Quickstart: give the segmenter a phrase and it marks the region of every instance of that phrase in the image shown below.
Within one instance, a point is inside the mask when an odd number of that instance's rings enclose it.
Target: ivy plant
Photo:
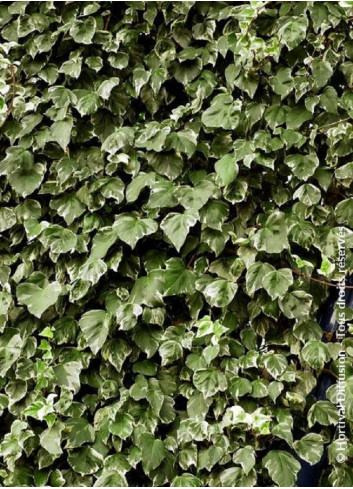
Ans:
[[[352,486],[353,367],[352,310],[346,309],[347,335],[340,343],[334,336],[323,343],[317,312],[341,277],[338,262],[344,239],[347,275],[353,272],[353,75],[352,2],[234,2],[230,1],[180,2],[42,2],[0,2],[0,230],[1,234],[0,305],[0,409],[1,413],[0,476],[2,486],[103,487],[144,486],[296,486],[301,462],[317,464],[326,448],[328,457],[321,479],[322,486]],[[337,385],[331,386],[324,401],[312,395],[323,370],[337,375],[340,349],[346,353],[346,461],[337,461]]]

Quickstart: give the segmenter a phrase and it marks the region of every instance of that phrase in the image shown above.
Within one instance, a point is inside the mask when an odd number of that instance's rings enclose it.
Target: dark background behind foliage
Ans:
[[[327,297],[329,288],[340,276],[337,263],[340,234],[345,236],[347,272],[352,272],[353,220],[352,177],[353,47],[351,2],[0,2],[0,146],[1,317],[0,358],[1,457],[0,476],[4,486],[294,486],[300,466],[294,455],[314,465],[320,458],[325,443],[329,451],[321,485],[350,486],[353,481],[351,431],[353,419],[352,310],[346,309],[347,335],[341,345],[332,334],[324,344],[316,313]],[[340,347],[346,351],[348,461],[338,464],[336,385],[329,388],[326,400],[316,401],[312,393],[322,370],[335,375]]]

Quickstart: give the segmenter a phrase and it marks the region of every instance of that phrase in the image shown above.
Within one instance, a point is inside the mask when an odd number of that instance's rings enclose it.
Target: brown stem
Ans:
[[[338,285],[339,284],[335,284],[335,283],[322,280],[314,278],[304,274],[301,272],[295,269],[292,269],[293,273],[307,280],[316,282],[326,286],[336,287],[337,289]],[[353,286],[351,286],[345,285],[345,289],[353,289]]]
[[[191,268],[191,266],[193,262],[196,257],[196,256],[195,252],[191,257],[187,263],[186,268],[189,268],[187,269]]]
[[[108,30],[109,25],[111,16],[111,14],[109,14],[106,19],[105,22],[104,26],[104,30]]]
[[[336,126],[337,125],[340,123],[342,123],[347,122],[351,120],[351,118],[345,118],[329,124],[327,124],[318,128],[319,131],[321,132],[322,129]]]

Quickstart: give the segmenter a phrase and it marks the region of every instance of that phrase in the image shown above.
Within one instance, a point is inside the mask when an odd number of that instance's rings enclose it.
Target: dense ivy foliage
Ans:
[[[347,354],[347,435],[351,434],[353,419],[353,342],[348,333],[342,345],[333,337],[325,344],[317,318],[318,309],[328,296],[329,287],[319,282],[334,283],[339,278],[337,264],[340,235],[345,235],[348,273],[353,271],[353,183],[353,47],[351,2],[14,2],[0,4],[1,272],[0,403],[1,413],[0,476],[4,486],[295,486],[301,460],[317,463],[327,443],[328,459],[321,483],[331,486],[352,486],[353,470],[350,460],[338,464],[336,386],[330,387],[326,400],[316,401],[312,393],[323,368],[337,374],[337,357],[342,346]]]

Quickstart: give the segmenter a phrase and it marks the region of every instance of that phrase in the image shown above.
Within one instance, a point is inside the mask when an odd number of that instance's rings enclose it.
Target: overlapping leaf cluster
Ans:
[[[348,273],[352,271],[353,221],[352,181],[353,177],[353,69],[352,8],[344,2],[12,2],[0,4],[1,243],[0,352],[2,431],[0,476],[4,486],[208,486],[295,485],[301,459],[315,464],[328,444],[328,464],[322,480],[324,485],[351,486],[353,473],[351,462],[338,463],[336,386],[329,388],[327,400],[316,401],[312,394],[323,368],[337,373],[337,360],[341,346],[347,354],[347,436],[351,434],[353,418],[353,341],[348,335],[342,343],[322,341],[316,313],[328,295],[328,288],[305,277],[331,282],[339,278],[337,263],[340,236],[345,236]]]

